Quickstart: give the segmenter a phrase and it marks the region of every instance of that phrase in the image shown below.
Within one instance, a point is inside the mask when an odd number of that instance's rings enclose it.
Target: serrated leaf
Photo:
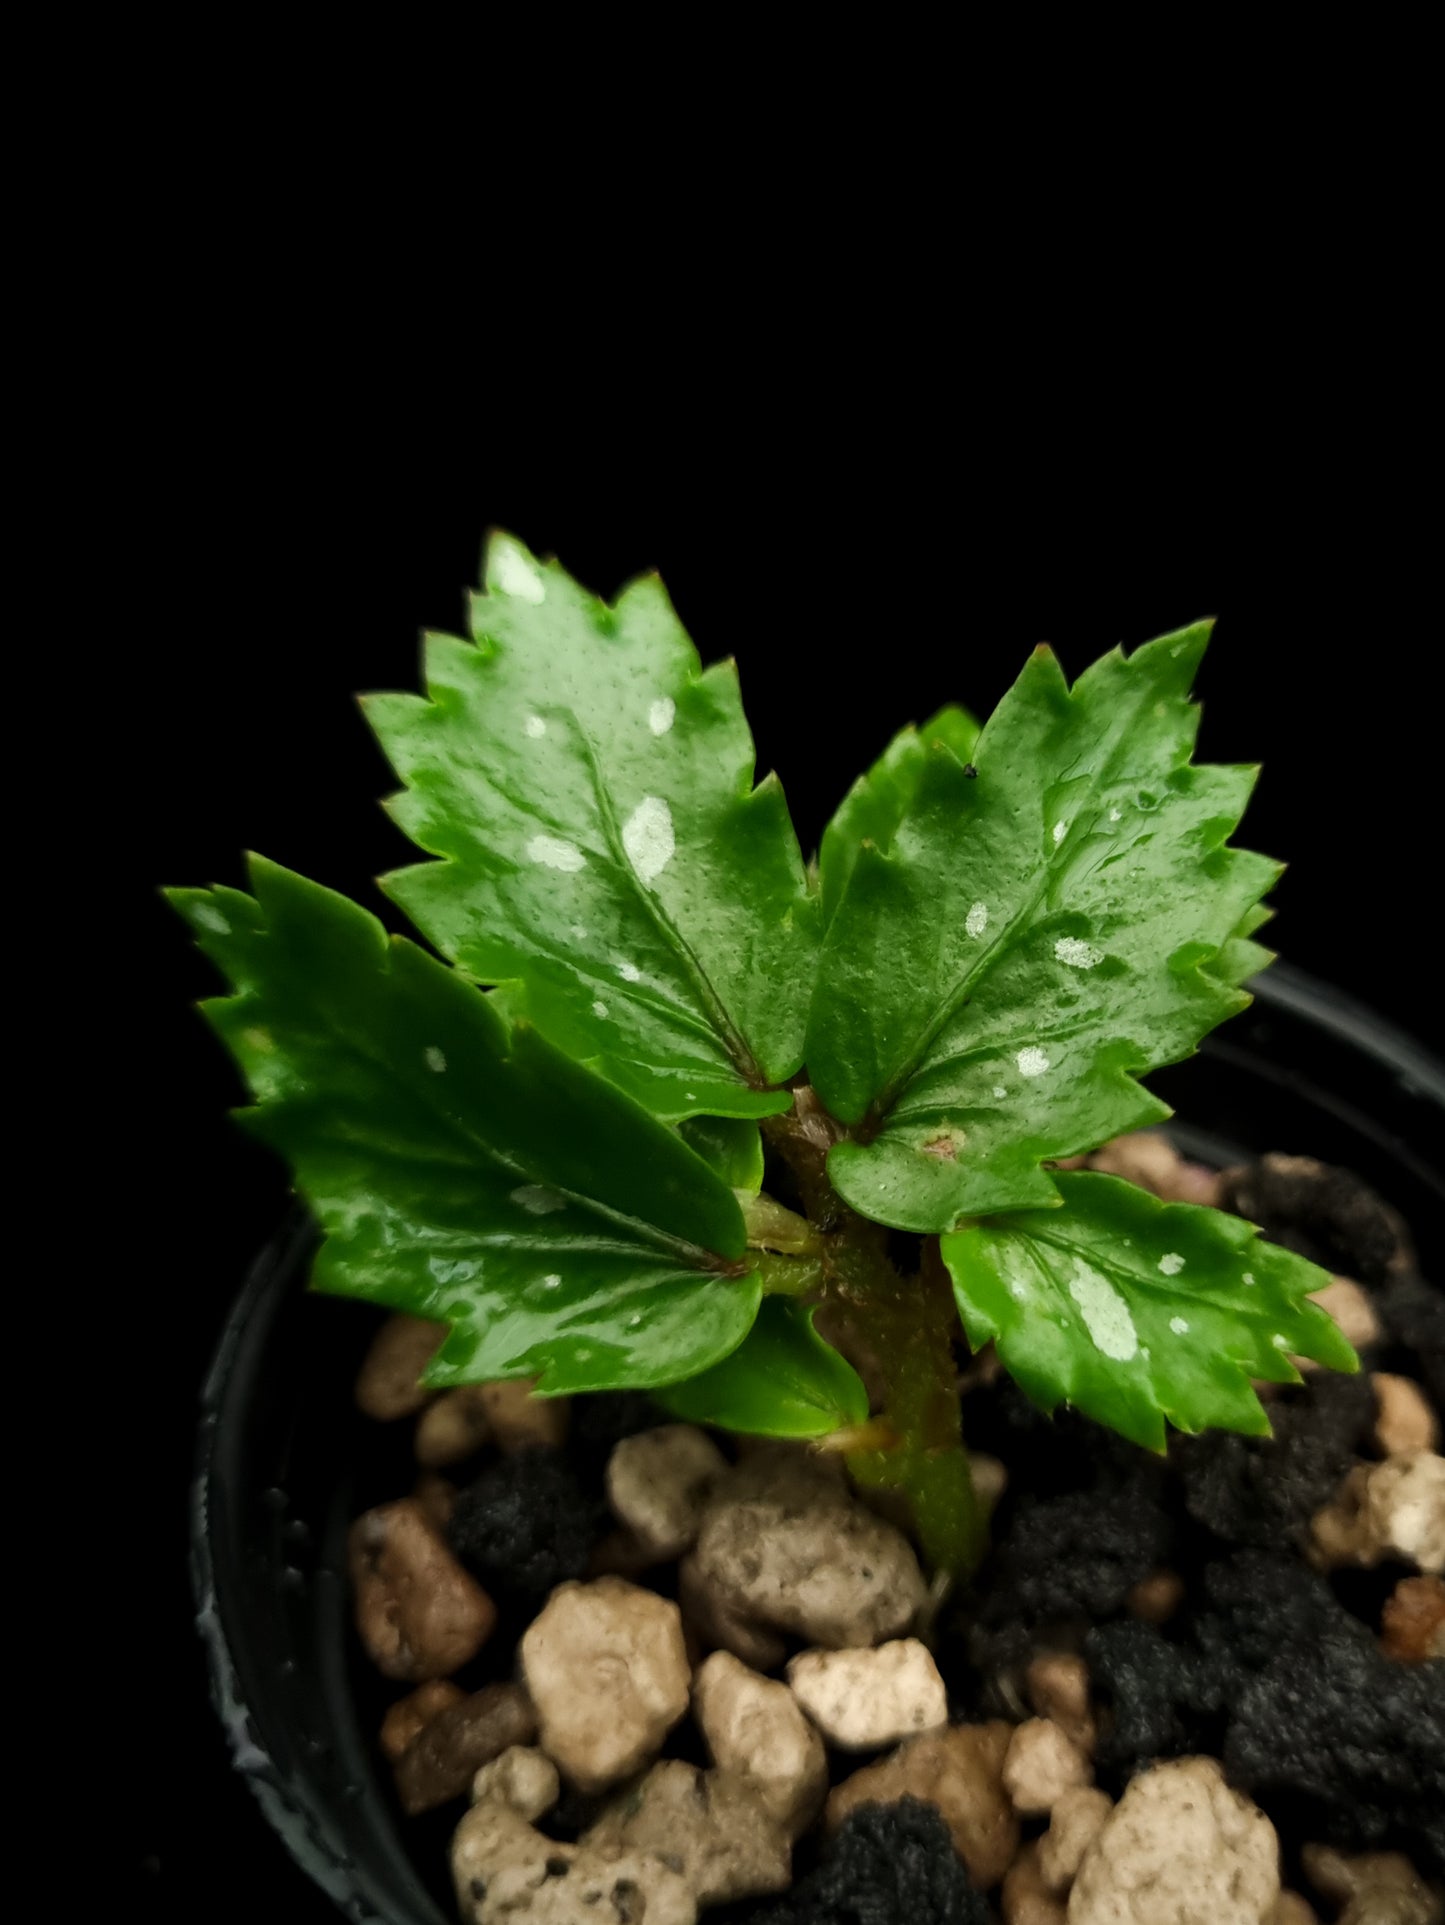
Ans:
[[[677,1126],[679,1135],[734,1191],[756,1196],[761,1187],[764,1170],[763,1142],[757,1124],[746,1119],[704,1116],[684,1120]]]
[[[917,792],[920,775],[931,746],[938,743],[952,752],[963,766],[969,764],[980,732],[978,723],[962,708],[954,704],[941,710],[920,728],[908,726],[896,735],[872,767],[855,782],[822,834],[818,861],[819,883],[824,922],[829,922],[842,899],[858,853],[865,840],[886,851],[901,820]]]
[[[658,1393],[658,1400],[673,1415],[685,1421],[712,1425],[744,1434],[799,1439],[819,1437],[866,1420],[869,1410],[867,1393],[854,1368],[813,1330],[814,1309],[781,1297],[767,1297],[745,1342],[721,1363],[695,1377]]]
[[[828,1109],[857,1133],[832,1151],[828,1173],[843,1196],[864,1215],[924,1233],[999,1209],[1049,1205],[1054,1193],[1041,1162],[1074,1154],[1170,1114],[1135,1077],[1192,1053],[1205,1033],[1249,1000],[1212,968],[1280,867],[1265,858],[1225,846],[1253,786],[1254,769],[1189,764],[1198,719],[1187,693],[1210,626],[1203,624],[1095,663],[1070,690],[1051,652],[1039,649],[981,734],[973,755],[976,779],[943,747],[924,758],[915,792],[886,849],[863,846],[828,932],[809,1024],[807,1058],[812,1082]]]
[[[1273,912],[1267,905],[1257,904],[1249,911],[1209,965],[1209,973],[1224,982],[1241,989],[1276,959],[1275,952],[1252,938],[1255,931],[1272,918]]]
[[[704,671],[656,576],[634,581],[611,608],[509,537],[495,534],[486,553],[486,592],[471,599],[472,640],[426,638],[427,697],[391,693],[365,699],[366,714],[406,790],[388,805],[401,827],[437,860],[393,873],[383,885],[441,952],[483,983],[522,978],[537,1027],[575,1058],[590,1061],[660,1116],[774,1114],[788,1102],[772,1089],[798,1069],[817,946],[817,915],[781,789],[774,775],[753,788],[755,756],[731,660]]]
[[[1291,1354],[1351,1372],[1359,1362],[1334,1321],[1307,1297],[1330,1283],[1329,1275],[1287,1249],[1262,1241],[1252,1225],[1214,1209],[1163,1202],[1119,1178],[1062,1172],[1055,1178],[1062,1208],[1005,1214],[941,1238],[941,1248],[973,1349],[993,1340],[1006,1369],[1046,1411],[1064,1401],[1149,1449],[1163,1449],[1166,1421],[1189,1433],[1211,1426],[1264,1435],[1270,1424],[1249,1380],[1299,1382]]]
[[[286,1157],[325,1234],[312,1285],[452,1325],[427,1381],[441,1385],[538,1374],[545,1392],[658,1386],[717,1363],[747,1335],[761,1298],[732,1189],[676,1135],[624,1094],[520,1023],[509,1030],[494,999],[408,941],[388,938],[378,922],[351,902],[266,861],[251,860],[252,896],[230,889],[171,891],[202,947],[229,977],[235,993],[202,1006],[240,1065],[256,1103],[240,1119]]]

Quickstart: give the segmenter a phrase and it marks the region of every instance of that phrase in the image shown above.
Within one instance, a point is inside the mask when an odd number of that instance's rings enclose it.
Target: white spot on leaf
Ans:
[[[599,999],[593,1001],[591,1006],[594,1014],[600,1019],[606,1019],[609,1014],[609,1006]]]
[[[548,1290],[554,1290],[560,1287],[562,1280],[559,1273],[551,1273],[546,1275],[541,1279],[542,1287]]]
[[[587,937],[588,931],[583,925],[577,924],[570,925],[570,932],[573,937],[578,940],[583,940]]]
[[[1030,1078],[1042,1075],[1050,1068],[1050,1060],[1043,1050],[1034,1046],[1029,1046],[1018,1052],[1015,1060],[1020,1074]]]
[[[526,853],[533,862],[562,872],[575,873],[585,867],[585,857],[575,845],[563,839],[540,833],[531,838],[526,846]]]
[[[446,1057],[440,1048],[434,1045],[428,1045],[424,1052],[424,1059],[428,1068],[435,1073],[444,1073],[447,1067]]]
[[[618,974],[625,982],[634,983],[640,980],[641,972],[636,965],[626,961],[622,961],[616,964]]]
[[[1256,1282],[1254,1275],[1250,1271],[1243,1272],[1242,1281],[1245,1286],[1254,1287]]]
[[[1289,1346],[1289,1341],[1282,1333],[1274,1333],[1271,1338],[1271,1342],[1273,1346],[1281,1350],[1287,1350]]]
[[[1005,1086],[999,1085],[995,1085],[992,1090],[992,1094],[995,1099],[1000,1100],[1006,1097],[1007,1093]]]
[[[1069,1283],[1069,1293],[1079,1308],[1091,1340],[1103,1354],[1118,1361],[1128,1361],[1136,1355],[1138,1348],[1137,1334],[1127,1303],[1107,1278],[1080,1259],[1075,1259],[1075,1272]]]
[[[542,1185],[522,1185],[510,1193],[511,1200],[530,1214],[541,1216],[559,1211],[566,1207],[566,1199],[553,1190]]]
[[[675,702],[670,698],[663,697],[653,702],[650,707],[648,716],[650,731],[657,736],[661,736],[671,729],[675,716]]]
[[[1054,952],[1056,959],[1067,966],[1086,970],[1095,967],[1103,958],[1103,951],[1081,939],[1065,937],[1055,941]]]
[[[966,934],[975,940],[983,934],[987,926],[989,914],[986,904],[980,901],[974,903],[968,911],[965,921]]]
[[[231,926],[227,918],[211,903],[201,903],[192,910],[194,921],[204,928],[218,934],[230,934]]]
[[[1186,1261],[1180,1253],[1171,1252],[1160,1256],[1158,1263],[1158,1268],[1161,1273],[1167,1276],[1177,1275],[1184,1267]]]
[[[1056,846],[1061,843],[1067,832],[1067,823],[1061,820],[1055,823],[1052,833],[1052,839]]]
[[[535,714],[529,714],[526,718],[524,724],[524,734],[531,739],[539,739],[547,733],[546,724],[542,717]]]
[[[1188,1333],[1190,1326],[1187,1320],[1180,1316],[1176,1316],[1170,1319],[1169,1329],[1175,1334],[1181,1336]]]
[[[1122,819],[1122,812],[1117,808],[1111,808],[1108,819],[1112,823],[1119,823]]]
[[[665,801],[655,796],[645,796],[623,827],[622,838],[625,851],[635,871],[644,882],[649,882],[665,868],[675,852],[675,839],[670,809]]]
[[[544,600],[546,591],[543,579],[520,549],[509,543],[494,542],[490,557],[490,578],[502,592],[534,604],[539,604]]]

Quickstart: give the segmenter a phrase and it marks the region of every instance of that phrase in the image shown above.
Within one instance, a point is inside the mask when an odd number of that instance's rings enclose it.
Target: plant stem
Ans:
[[[799,1089],[792,1113],[766,1120],[764,1133],[788,1164],[811,1222],[826,1235],[823,1300],[831,1337],[882,1393],[882,1407],[870,1431],[886,1441],[847,1451],[849,1470],[861,1489],[897,1496],[905,1506],[916,1539],[934,1570],[952,1581],[971,1576],[987,1548],[986,1520],[974,1489],[963,1442],[952,1342],[958,1316],[942,1264],[926,1262],[920,1276],[902,1276],[888,1256],[886,1229],[858,1215],[837,1196],[826,1176],[827,1151],[843,1132],[822,1110],[810,1089]]]

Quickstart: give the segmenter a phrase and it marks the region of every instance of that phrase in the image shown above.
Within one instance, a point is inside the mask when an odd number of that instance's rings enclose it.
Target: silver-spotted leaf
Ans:
[[[1063,1401],[1143,1446],[1163,1449],[1167,1422],[1188,1433],[1214,1426],[1263,1436],[1271,1426],[1249,1380],[1299,1382],[1291,1356],[1307,1357],[1337,1370],[1356,1371],[1359,1362],[1336,1323],[1308,1297],[1331,1282],[1328,1274],[1287,1249],[1261,1240],[1252,1225],[1215,1209],[1163,1202],[1121,1179],[1096,1174],[1059,1174],[1055,1179],[1063,1207],[1003,1214],[940,1239],[965,1329],[975,1350],[992,1340],[1005,1367],[1040,1406],[1050,1411]]]
[[[364,710],[405,789],[388,806],[402,828],[437,860],[397,871],[383,885],[436,947],[481,983],[523,979],[532,1020],[561,1048],[596,1067],[662,1117],[768,1115],[787,1105],[774,1088],[798,1069],[816,954],[818,916],[777,777],[753,786],[755,756],[731,660],[704,670],[657,577],[634,581],[610,607],[507,535],[493,535],[485,559],[486,592],[471,599],[472,639],[426,638],[426,695],[389,694],[366,697]]]
[[[537,1374],[546,1392],[656,1386],[698,1373],[736,1348],[752,1325],[762,1290],[745,1249],[743,1218],[731,1187],[673,1132],[613,1085],[570,1059],[522,1021],[509,1029],[494,998],[410,942],[388,938],[378,922],[354,904],[273,864],[252,859],[252,895],[229,889],[172,891],[172,899],[234,990],[203,1009],[241,1067],[255,1102],[241,1120],[288,1159],[325,1235],[312,1280],[318,1290],[370,1300],[451,1326],[427,1379],[437,1386]]]
[[[1248,1002],[1230,977],[1264,952],[1232,946],[1279,865],[1226,845],[1254,783],[1254,769],[1190,764],[1198,717],[1188,691],[1210,630],[1203,624],[1096,662],[1070,690],[1051,651],[1038,649],[977,740],[973,774],[941,743],[924,756],[913,793],[887,845],[862,845],[827,935],[808,1027],[808,1072],[824,1104],[855,1133],[832,1151],[828,1171],[840,1193],[864,1215],[924,1233],[996,1210],[1051,1204],[1055,1193],[1042,1165],[1168,1115],[1137,1076],[1192,1053],[1203,1034]]]

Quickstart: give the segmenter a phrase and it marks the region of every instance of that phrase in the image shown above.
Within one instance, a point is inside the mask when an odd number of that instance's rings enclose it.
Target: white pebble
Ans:
[[[947,1723],[947,1697],[944,1683],[927,1648],[917,1639],[901,1639],[872,1648],[804,1651],[787,1665],[788,1681],[796,1699],[827,1740],[844,1750],[871,1750],[941,1726]]]
[[[688,1709],[690,1676],[677,1605],[610,1575],[587,1583],[563,1582],[522,1637],[520,1652],[524,1679],[539,1714],[541,1748],[583,1792],[597,1792],[635,1773],[657,1754],[668,1731]]]

